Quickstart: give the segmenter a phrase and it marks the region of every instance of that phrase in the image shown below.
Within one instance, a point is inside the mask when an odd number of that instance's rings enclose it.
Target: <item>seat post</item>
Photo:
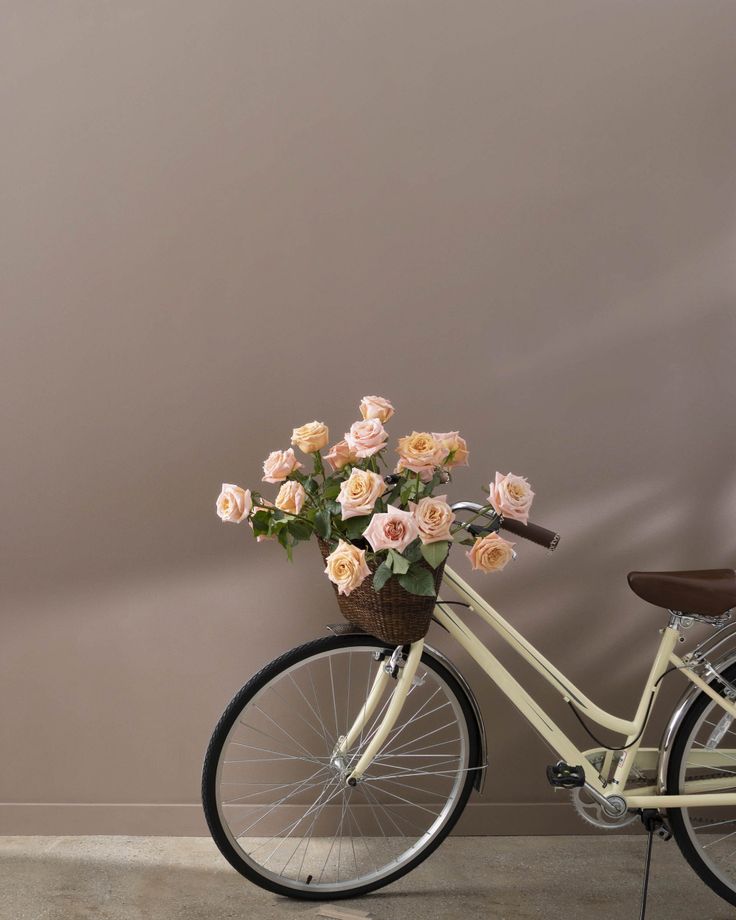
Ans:
[[[681,630],[690,628],[693,624],[693,618],[680,611],[668,609],[669,618],[668,622],[668,626]]]

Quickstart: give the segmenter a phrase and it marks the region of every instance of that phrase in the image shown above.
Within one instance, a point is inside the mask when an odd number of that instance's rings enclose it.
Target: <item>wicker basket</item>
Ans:
[[[424,560],[422,564],[433,574],[435,586],[435,596],[419,596],[407,592],[393,575],[379,592],[374,591],[372,575],[366,578],[361,585],[346,596],[338,594],[337,587],[333,585],[340,609],[346,620],[370,634],[392,645],[406,644],[424,637],[428,632],[446,561],[445,559],[434,571]],[[331,550],[328,543],[318,538],[320,551],[325,561]],[[372,574],[378,565],[368,560]]]

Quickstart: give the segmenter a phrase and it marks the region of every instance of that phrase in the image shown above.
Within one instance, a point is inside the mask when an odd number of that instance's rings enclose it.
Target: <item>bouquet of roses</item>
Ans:
[[[398,462],[389,473],[386,456],[388,435],[383,425],[394,415],[394,407],[386,398],[366,395],[360,403],[361,420],[354,422],[341,440],[322,455],[330,440],[327,425],[316,420],[293,430],[291,444],[311,459],[311,469],[305,469],[292,448],[271,452],[263,464],[263,481],[280,486],[273,502],[259,492],[224,483],[217,501],[217,513],[223,521],[239,523],[247,520],[257,541],[278,540],[291,560],[293,546],[314,536],[329,546],[325,572],[342,596],[351,594],[373,571],[372,588],[379,593],[392,577],[410,594],[432,597],[437,593],[432,572],[444,562],[453,541],[471,546],[467,553],[474,569],[487,572],[503,569],[514,555],[513,544],[492,531],[474,540],[456,519],[445,495],[433,494],[450,481],[455,467],[468,465],[468,446],[457,431],[441,433],[414,432],[398,439]],[[486,504],[478,515],[491,512],[526,523],[534,494],[525,477],[497,473]]]

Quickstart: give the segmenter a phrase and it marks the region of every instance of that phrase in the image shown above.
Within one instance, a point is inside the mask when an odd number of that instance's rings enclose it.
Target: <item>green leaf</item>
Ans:
[[[350,539],[355,539],[362,536],[364,531],[368,526],[371,519],[371,515],[352,517],[343,523],[344,525],[346,533]]]
[[[309,540],[312,534],[312,528],[306,522],[299,520],[291,520],[287,526],[288,531],[295,540],[300,541]]]
[[[377,592],[381,590],[381,589],[390,578],[392,574],[392,571],[387,562],[383,562],[376,571],[373,576],[373,589]]]
[[[446,557],[449,550],[449,541],[439,541],[422,545],[421,550],[422,555],[429,565],[435,570]]]
[[[427,494],[432,494],[433,490],[441,483],[441,472],[435,472],[431,480],[426,486],[426,490]]]
[[[256,536],[269,534],[270,515],[269,512],[259,510],[252,515],[251,519],[253,526],[253,534]]]
[[[305,489],[308,493],[313,494],[318,491],[318,484],[316,480],[311,476],[310,476],[303,480],[303,485]]]
[[[340,517],[341,515],[341,506],[338,502],[331,500],[327,500],[325,504],[328,511],[333,515]]]
[[[383,497],[383,500],[387,506],[390,504],[395,504],[398,500],[400,503],[400,488],[398,485],[391,490],[392,491],[386,493]]]
[[[436,595],[434,580],[429,570],[422,566],[415,565],[410,568],[408,573],[398,576],[398,580],[401,586],[408,592],[415,595],[426,596],[432,596]]]
[[[293,559],[292,553],[293,543],[293,538],[289,536],[288,525],[280,528],[277,535],[278,541],[286,550],[289,561]]]
[[[416,500],[416,487],[414,482],[408,482],[400,489],[400,502],[403,507],[408,504],[409,500]]]
[[[404,574],[409,570],[410,564],[408,560],[395,550],[391,549],[389,552],[389,558],[391,561],[393,571],[398,575]]]
[[[403,556],[411,562],[418,562],[422,557],[421,541],[417,538],[403,550]]]
[[[325,484],[323,491],[324,497],[328,499],[332,499],[336,498],[339,493],[341,485],[339,482],[328,480]]]
[[[314,528],[317,534],[324,539],[328,540],[331,534],[331,521],[329,513],[323,510],[318,512],[315,516],[314,523]]]

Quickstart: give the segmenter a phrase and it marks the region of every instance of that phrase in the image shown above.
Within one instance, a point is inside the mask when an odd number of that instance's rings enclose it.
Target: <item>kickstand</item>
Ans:
[[[655,834],[669,840],[670,833],[664,822],[663,818],[656,809],[643,809],[640,813],[642,822],[647,832],[647,840],[644,872],[641,896],[639,920],[645,920],[647,904],[648,888],[651,864],[652,845]]]

